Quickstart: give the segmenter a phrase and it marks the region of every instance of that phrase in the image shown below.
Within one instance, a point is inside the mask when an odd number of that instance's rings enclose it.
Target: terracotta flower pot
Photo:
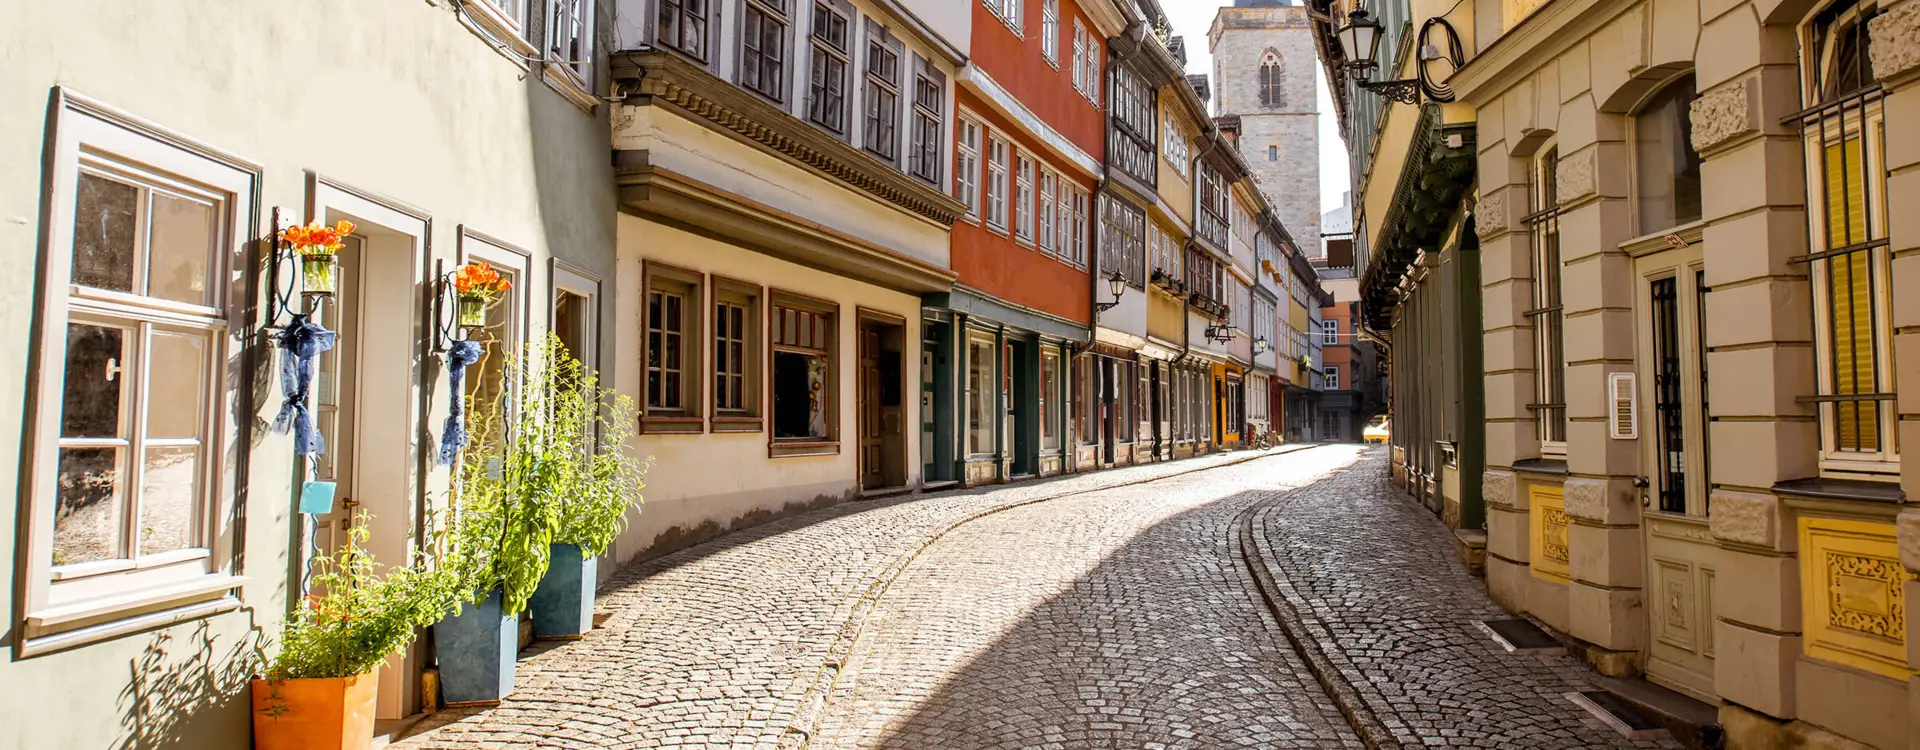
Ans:
[[[342,678],[295,679],[276,682],[260,679],[252,680],[253,747],[258,750],[363,750],[371,746],[374,729],[378,678],[374,673]]]

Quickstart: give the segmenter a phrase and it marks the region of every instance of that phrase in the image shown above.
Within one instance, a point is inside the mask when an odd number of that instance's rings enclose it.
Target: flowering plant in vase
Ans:
[[[355,231],[355,225],[344,219],[330,227],[317,222],[289,227],[279,232],[282,243],[292,248],[299,257],[306,295],[333,295],[336,291],[336,276],[337,254],[343,247],[343,238]]]
[[[457,302],[458,324],[464,327],[476,327],[485,325],[487,307],[499,296],[511,288],[511,283],[489,264],[474,262],[460,267],[454,274],[453,283]]]

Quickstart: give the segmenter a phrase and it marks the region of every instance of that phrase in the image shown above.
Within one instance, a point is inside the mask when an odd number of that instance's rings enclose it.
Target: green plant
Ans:
[[[649,464],[627,452],[627,443],[637,431],[638,408],[630,397],[602,387],[597,372],[584,368],[555,337],[551,337],[543,352],[547,365],[547,381],[550,390],[548,418],[552,424],[545,433],[555,453],[564,457],[560,472],[564,475],[559,522],[554,542],[579,546],[587,556],[602,556],[626,526],[629,510],[639,507]]]
[[[265,675],[270,680],[349,677],[370,672],[391,655],[405,648],[421,630],[456,610],[465,594],[456,569],[434,565],[434,560],[418,553],[410,566],[389,568],[385,571],[362,546],[368,538],[368,514],[361,513],[350,527],[347,542],[329,555],[316,558],[309,588],[317,592],[304,597],[282,633],[279,653],[270,662]]]

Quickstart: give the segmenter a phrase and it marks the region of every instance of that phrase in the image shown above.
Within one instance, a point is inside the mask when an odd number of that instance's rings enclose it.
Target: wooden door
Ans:
[[[862,323],[859,330],[859,449],[862,489],[874,489],[885,486],[883,433],[882,384],[880,369],[880,333],[876,326]]]

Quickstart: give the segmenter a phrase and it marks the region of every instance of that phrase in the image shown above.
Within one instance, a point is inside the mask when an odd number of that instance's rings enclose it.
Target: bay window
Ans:
[[[659,43],[700,61],[707,60],[707,44],[709,0],[658,0],[655,38]]]
[[[785,84],[787,55],[787,33],[792,20],[789,16],[789,0],[743,0],[743,21],[739,69],[740,84],[776,102],[784,102],[786,98]]]
[[[940,179],[941,148],[944,101],[945,74],[934,68],[930,62],[916,56],[916,67],[913,122],[908,172],[924,182],[938,186]]]
[[[864,107],[866,112],[864,145],[867,150],[888,163],[897,164],[899,153],[900,93],[900,61],[902,50],[900,41],[869,21],[869,36],[865,77]]]
[[[815,2],[813,8],[810,39],[811,43],[810,78],[808,102],[808,119],[835,134],[845,134],[846,127],[849,21],[850,7],[828,2]]]

